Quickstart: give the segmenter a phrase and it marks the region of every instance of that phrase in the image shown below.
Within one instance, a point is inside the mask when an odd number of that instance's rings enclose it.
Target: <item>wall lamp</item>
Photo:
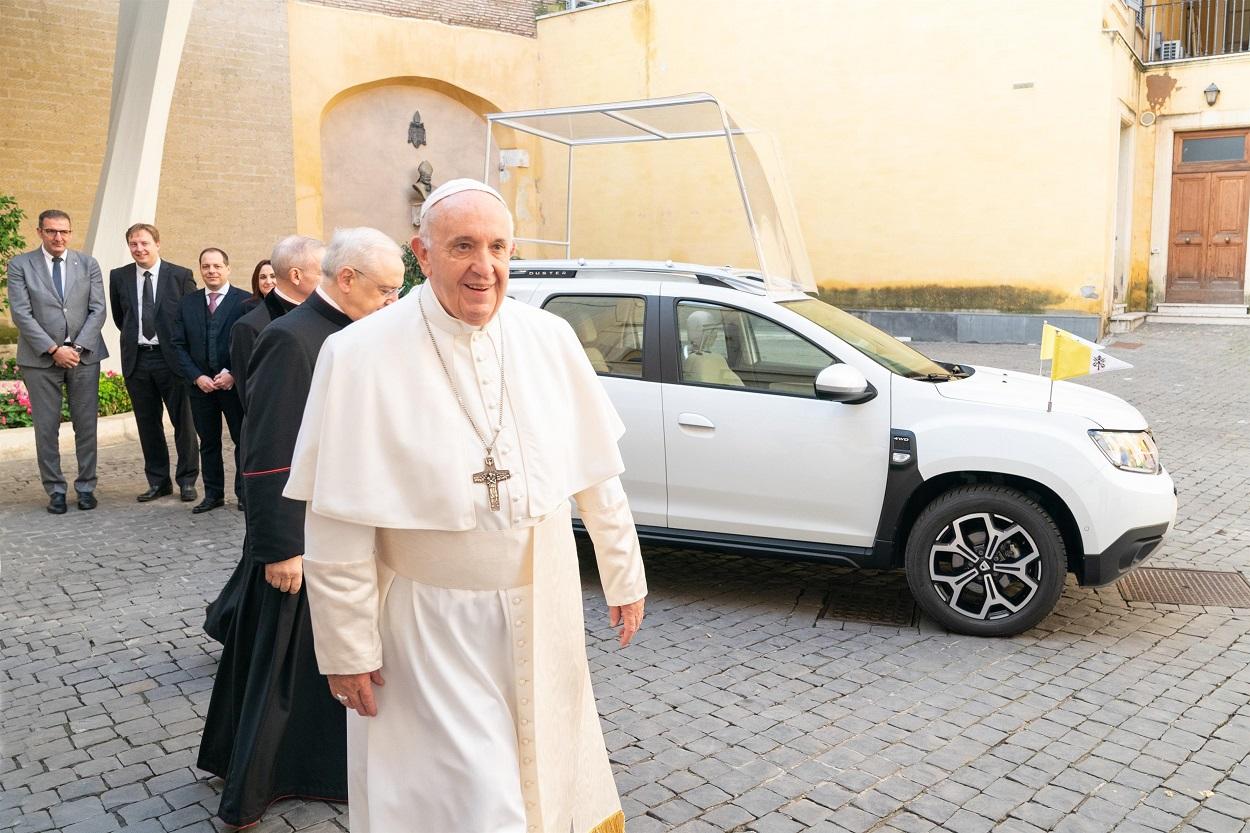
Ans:
[[[1221,91],[1219,87],[1215,83],[1211,83],[1204,91],[1204,96],[1208,106],[1215,106]]]

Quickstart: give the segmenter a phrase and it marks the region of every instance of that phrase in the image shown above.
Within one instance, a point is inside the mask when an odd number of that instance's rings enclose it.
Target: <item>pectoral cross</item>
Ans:
[[[472,475],[474,483],[487,485],[490,507],[491,511],[500,511],[500,504],[498,486],[499,482],[511,478],[510,470],[497,470],[493,458],[487,454],[485,458],[484,470]]]

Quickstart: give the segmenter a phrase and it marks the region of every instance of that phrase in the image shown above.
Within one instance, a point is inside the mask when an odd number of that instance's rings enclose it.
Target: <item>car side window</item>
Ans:
[[[762,316],[729,307],[701,302],[683,301],[676,305],[680,347],[680,376],[683,383],[734,387],[815,398],[814,381],[820,371],[834,363],[835,359],[803,337]]]
[[[597,295],[589,296],[560,295],[550,298],[543,308],[563,318],[571,325],[595,371],[600,374],[641,378],[643,373],[643,349],[646,306],[644,299],[638,297]]]

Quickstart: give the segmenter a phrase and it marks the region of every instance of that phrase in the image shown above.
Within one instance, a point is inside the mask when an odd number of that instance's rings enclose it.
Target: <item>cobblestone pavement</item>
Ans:
[[[632,833],[655,831],[1022,831],[1250,831],[1250,612],[1124,602],[1116,588],[1086,589],[1069,584],[1056,611],[1038,627],[1014,639],[982,640],[948,634],[926,620],[908,628],[861,624],[818,617],[829,590],[860,581],[902,587],[896,575],[855,574],[820,566],[650,548],[646,553],[651,588],[646,625],[633,648],[615,651],[590,567],[584,577],[589,649],[606,737]],[[140,506],[133,497],[144,488],[136,444],[101,450],[100,509],[50,517],[31,462],[0,464],[0,536],[6,561],[0,612],[0,683],[4,687],[0,823],[1,831],[207,831],[224,828],[212,819],[218,783],[193,767],[219,649],[200,631],[203,609],[231,570],[243,528],[232,508],[196,516],[173,498]],[[1180,520],[1155,563],[1250,572],[1250,330],[1155,325],[1120,338],[1142,347],[1113,351],[1138,366],[1087,382],[1130,398],[1150,419],[1181,494]],[[346,828],[343,809],[323,802],[282,801],[255,830],[327,832]],[[1036,347],[921,344],[936,357],[1031,370]]]

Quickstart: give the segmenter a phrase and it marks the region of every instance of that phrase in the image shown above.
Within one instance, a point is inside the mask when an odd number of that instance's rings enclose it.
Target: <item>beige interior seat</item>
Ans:
[[[711,349],[722,326],[720,315],[710,310],[696,310],[688,317],[686,326],[688,354],[683,362],[683,381],[740,387],[744,386],[740,377],[730,369],[725,357]]]
[[[588,317],[580,320],[574,327],[577,336],[582,345],[588,359],[596,372],[610,372],[610,368],[603,354],[597,345],[598,332],[593,320]]]

